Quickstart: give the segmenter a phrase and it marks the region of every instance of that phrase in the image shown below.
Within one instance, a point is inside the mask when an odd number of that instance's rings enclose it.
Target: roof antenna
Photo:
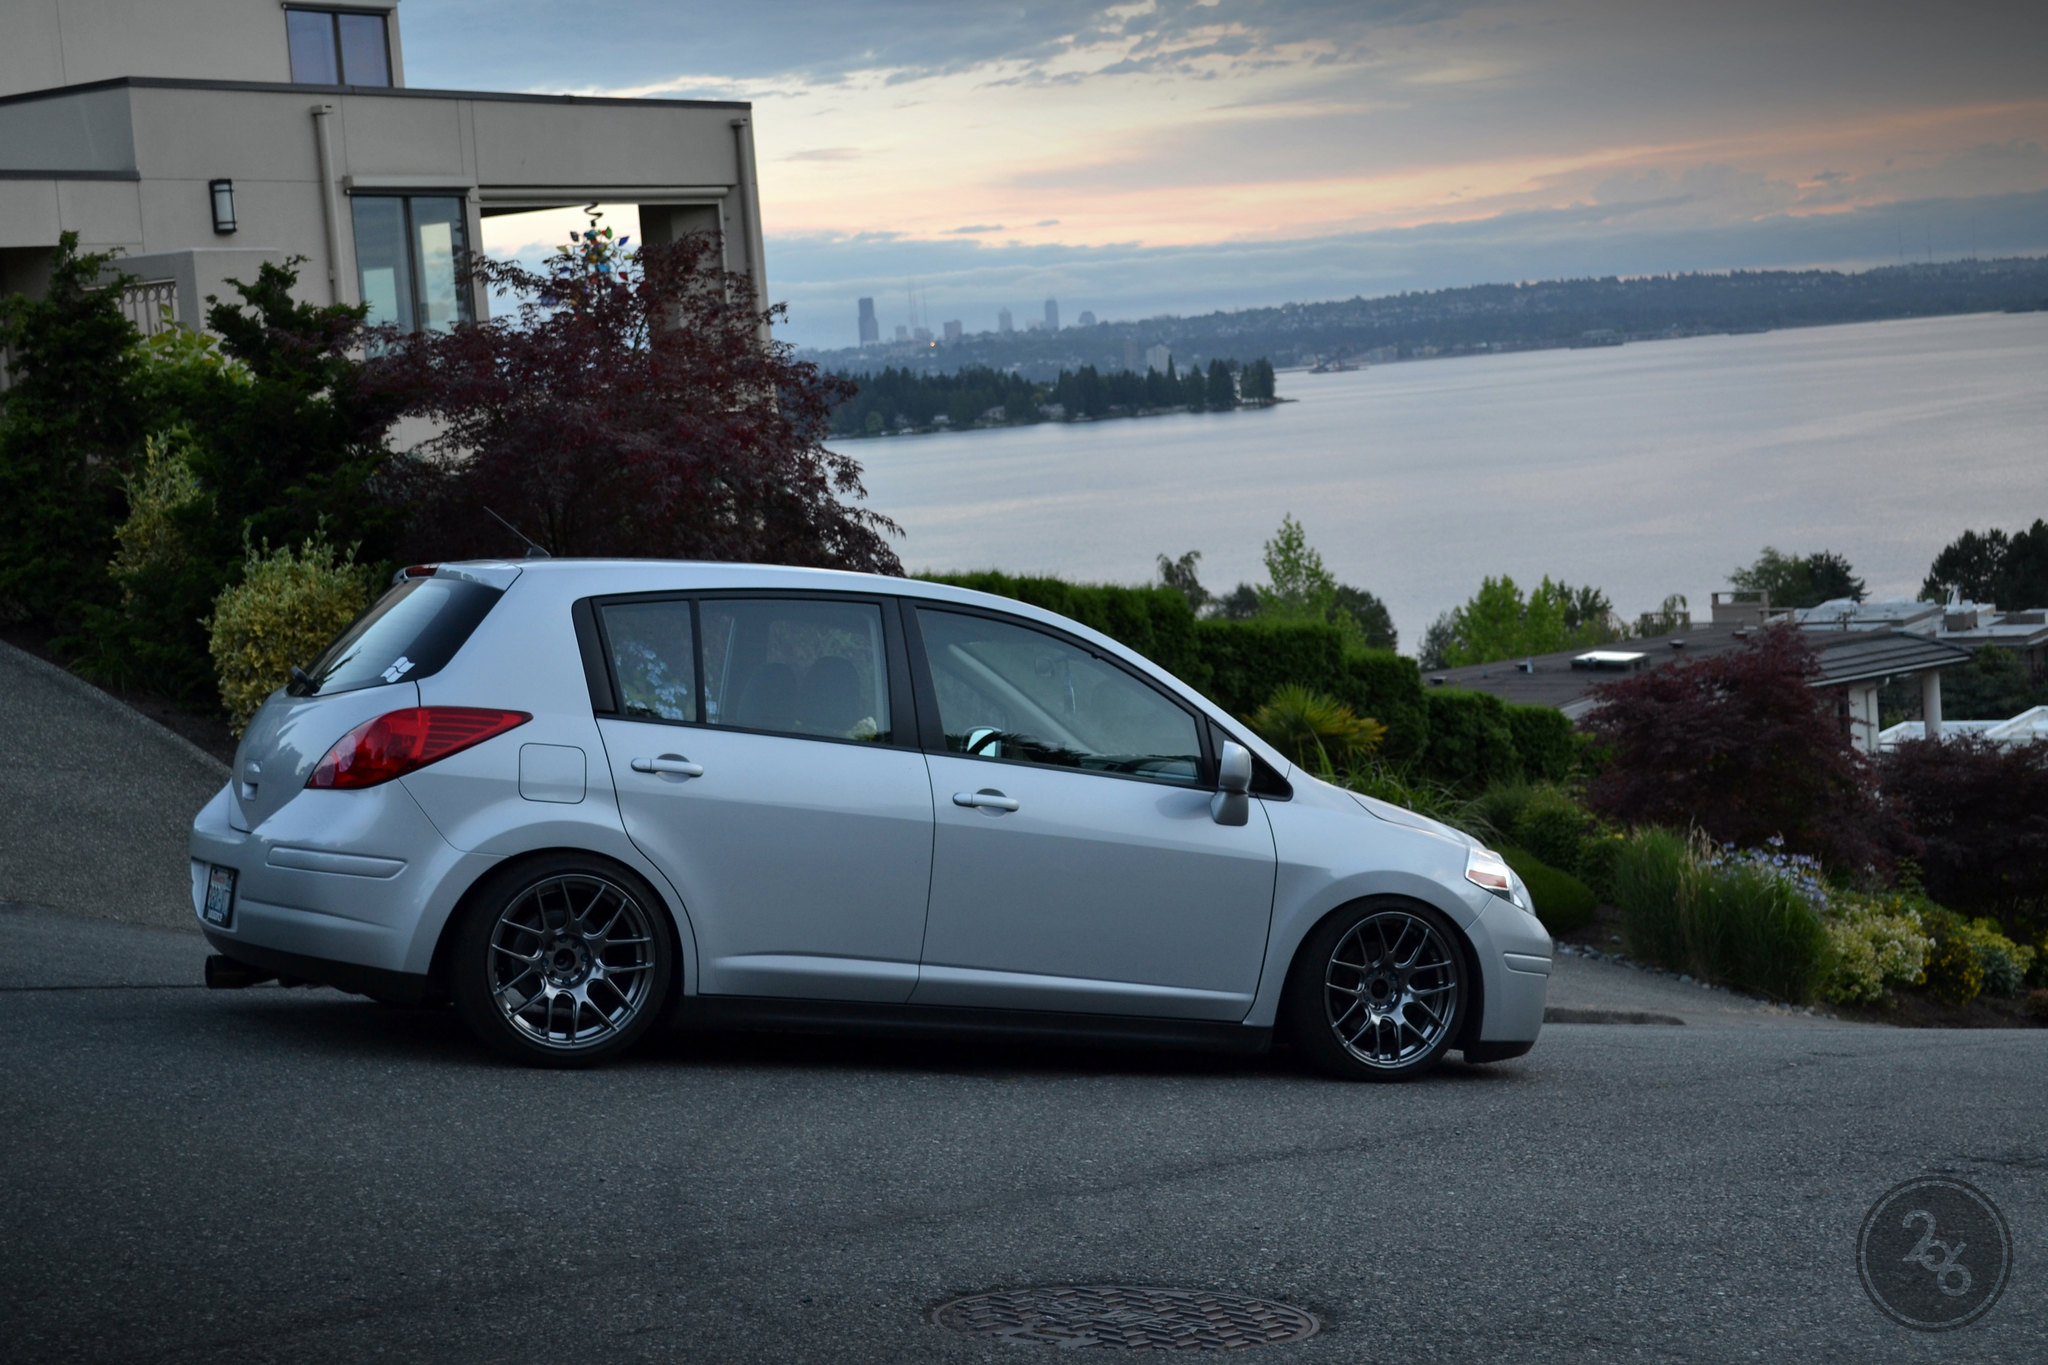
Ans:
[[[529,538],[515,526],[487,506],[482,509],[528,546],[524,558],[551,558],[550,552]]]

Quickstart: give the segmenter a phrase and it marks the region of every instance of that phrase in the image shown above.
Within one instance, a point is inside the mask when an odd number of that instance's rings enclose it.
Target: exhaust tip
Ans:
[[[274,979],[275,974],[255,968],[220,954],[212,954],[206,958],[204,966],[205,985],[210,989],[241,989]]]

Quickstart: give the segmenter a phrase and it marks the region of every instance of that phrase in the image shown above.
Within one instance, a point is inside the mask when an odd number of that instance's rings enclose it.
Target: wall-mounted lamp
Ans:
[[[230,179],[217,179],[209,182],[209,194],[211,202],[214,232],[224,235],[234,233],[237,229],[234,201],[233,184]]]

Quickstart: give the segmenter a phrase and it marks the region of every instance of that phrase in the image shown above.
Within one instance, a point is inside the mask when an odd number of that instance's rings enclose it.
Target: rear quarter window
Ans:
[[[294,687],[298,695],[325,695],[425,677],[437,672],[451,660],[503,594],[501,589],[457,578],[423,577],[396,584],[345,630],[306,671],[311,682]]]

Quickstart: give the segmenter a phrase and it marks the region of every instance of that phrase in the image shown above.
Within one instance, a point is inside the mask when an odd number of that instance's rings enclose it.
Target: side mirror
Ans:
[[[1212,798],[1211,805],[1212,818],[1217,824],[1227,826],[1245,826],[1249,819],[1249,790],[1253,775],[1253,758],[1247,748],[1233,741],[1225,740],[1220,749],[1218,790]]]

